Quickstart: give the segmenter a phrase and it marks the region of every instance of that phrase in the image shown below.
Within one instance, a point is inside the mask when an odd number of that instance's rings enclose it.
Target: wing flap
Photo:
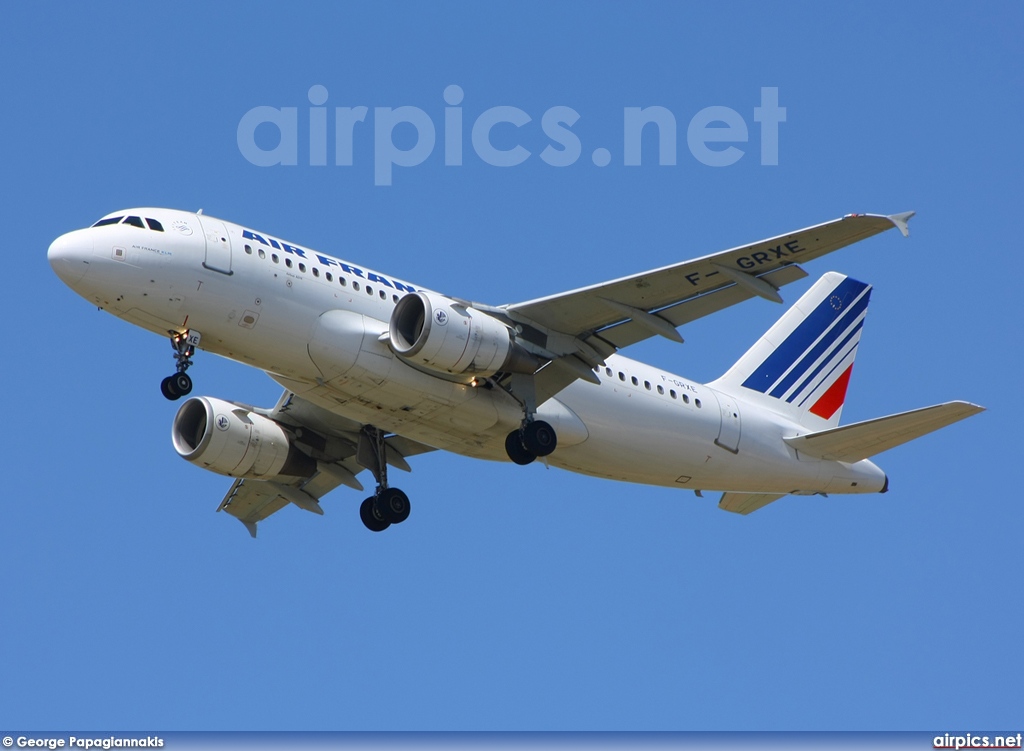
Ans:
[[[266,483],[256,481],[236,480],[228,491],[217,510],[224,511],[240,520],[249,529],[251,536],[256,537],[256,523],[263,520],[287,505],[289,501]]]
[[[728,286],[703,294],[690,297],[682,301],[656,311],[657,315],[671,323],[675,328],[755,297],[752,289],[730,282]],[[599,331],[595,335],[620,349],[650,337],[649,330],[631,320],[627,320]],[[799,265],[791,264],[756,277],[776,288],[807,277],[807,273]]]
[[[783,497],[785,494],[739,493],[728,492],[723,494],[719,502],[719,508],[726,511],[743,515],[747,515]]]
[[[321,464],[321,469],[308,480],[297,478],[291,482],[248,480],[236,480],[228,491],[217,510],[224,511],[240,520],[250,531],[255,538],[255,525],[291,503],[304,510],[322,515],[323,511],[318,502],[322,497],[343,483],[361,489],[362,485],[355,478],[355,473],[363,469],[349,462],[351,466],[341,463],[331,465]]]
[[[736,283],[716,291],[692,298],[655,312],[658,316],[676,327],[739,303],[756,296],[750,290]],[[573,367],[568,356],[552,362],[540,370],[535,377],[537,402],[542,403],[581,377],[580,368],[587,368],[581,361],[579,367]],[[650,328],[633,320],[627,320],[604,329],[585,339],[585,343],[597,349],[607,350],[609,345],[618,350],[648,338],[653,334]],[[759,278],[776,287],[807,277],[807,273],[795,263],[765,274]],[[604,342],[604,347],[596,346]]]
[[[963,401],[955,401],[799,436],[783,438],[786,443],[803,454],[822,459],[853,463],[870,457],[932,432],[983,411],[983,407]]]

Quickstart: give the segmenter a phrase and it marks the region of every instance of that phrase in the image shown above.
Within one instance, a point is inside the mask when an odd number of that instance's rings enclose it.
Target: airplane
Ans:
[[[191,365],[198,349],[260,368],[286,390],[272,409],[206,396],[188,397],[173,419],[172,443],[179,456],[198,466],[235,479],[217,510],[238,518],[255,538],[258,523],[290,504],[322,515],[321,498],[341,485],[363,491],[358,475],[368,469],[376,488],[359,506],[360,519],[375,533],[406,521],[412,508],[407,494],[390,484],[388,467],[410,471],[409,458],[435,450],[524,465],[539,459],[553,467],[613,480],[721,494],[719,508],[745,516],[787,495],[885,493],[890,479],[869,457],[983,411],[980,406],[959,400],[842,426],[840,420],[872,287],[837,272],[826,272],[723,376],[705,385],[621,355],[618,351],[655,335],[681,344],[679,326],[758,296],[781,304],[780,287],[808,276],[800,264],[895,227],[906,237],[912,212],[890,215],[856,214],[673,265],[524,302],[495,306],[446,295],[267,234],[198,212],[144,207],[112,212],[89,227],[62,234],[48,248],[48,260],[60,280],[98,308],[170,340],[176,368],[161,384],[162,395],[173,401],[192,392]]]

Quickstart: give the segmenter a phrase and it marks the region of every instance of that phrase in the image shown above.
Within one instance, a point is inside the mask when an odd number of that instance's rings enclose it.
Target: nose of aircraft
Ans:
[[[87,234],[87,230],[77,230],[58,237],[49,247],[47,255],[50,264],[56,274],[67,284],[72,287],[83,278],[93,257],[93,244],[91,236]]]

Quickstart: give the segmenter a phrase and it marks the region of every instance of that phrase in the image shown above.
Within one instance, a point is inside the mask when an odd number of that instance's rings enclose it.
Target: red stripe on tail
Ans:
[[[810,409],[810,412],[826,420],[830,419],[842,406],[844,402],[853,365],[851,364],[844,373],[837,379],[815,403]]]

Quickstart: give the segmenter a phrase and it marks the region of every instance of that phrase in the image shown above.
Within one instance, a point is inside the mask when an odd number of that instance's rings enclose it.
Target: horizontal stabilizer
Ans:
[[[799,436],[784,438],[786,443],[803,454],[822,459],[853,463],[873,456],[983,411],[984,407],[961,401],[955,401]]]
[[[719,508],[734,513],[745,515],[749,514],[781,498],[785,494],[739,493],[724,493],[719,502]]]

